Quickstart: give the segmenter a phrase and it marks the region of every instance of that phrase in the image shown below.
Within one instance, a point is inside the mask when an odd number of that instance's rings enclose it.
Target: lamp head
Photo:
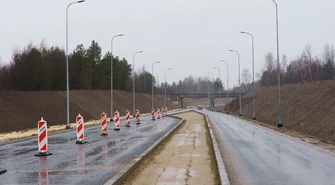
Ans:
[[[78,1],[78,3],[82,3],[86,1],[85,0],[82,0]]]

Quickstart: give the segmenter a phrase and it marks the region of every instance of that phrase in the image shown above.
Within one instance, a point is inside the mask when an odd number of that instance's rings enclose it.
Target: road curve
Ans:
[[[77,145],[75,130],[66,131],[61,133],[49,134],[49,150],[53,155],[46,157],[35,157],[34,154],[38,153],[37,146],[37,138],[32,138],[10,142],[0,143],[0,167],[9,170],[5,173],[0,175],[0,185],[21,184],[75,184],[86,185],[103,184],[118,173],[127,164],[128,164],[170,130],[179,123],[181,119],[170,117],[165,117],[159,120],[151,121],[150,117],[142,117],[142,125],[137,125],[133,122],[130,128],[125,127],[125,121],[121,120],[122,125],[120,131],[115,131],[110,128],[114,126],[109,123],[109,136],[100,136],[101,130],[100,126],[92,126],[85,128],[85,140],[89,143],[82,145]]]
[[[232,162],[237,173],[244,184],[249,185],[312,185],[335,185],[335,155],[334,153],[306,143],[294,138],[274,131],[257,125],[252,124],[247,121],[228,115],[205,110],[200,112],[202,112],[209,116],[213,123],[214,129],[224,138],[224,142],[219,142],[221,149],[225,144],[228,149],[232,158]]]

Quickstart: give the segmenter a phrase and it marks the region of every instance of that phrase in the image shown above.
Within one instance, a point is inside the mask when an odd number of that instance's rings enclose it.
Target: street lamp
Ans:
[[[132,117],[135,117],[135,61],[134,63],[135,59],[135,55],[141,53],[143,53],[143,51],[137,51],[139,52],[135,52],[133,55],[133,112],[134,110],[133,114],[134,116]]]
[[[216,67],[213,67],[213,68],[218,70],[219,74],[219,82],[220,80],[219,87],[219,93],[218,97],[219,101],[218,100],[219,104],[219,108],[220,106],[220,88],[221,82],[220,69]]]
[[[209,72],[207,73],[210,74],[212,77],[212,97],[214,100],[214,89],[213,85],[214,79],[213,81],[214,77],[213,74]],[[213,105],[214,101],[213,103],[211,98],[210,101],[211,108],[213,108]]]
[[[170,68],[168,69],[166,69],[165,72],[165,88],[164,92],[165,90],[164,95],[164,107],[166,107],[166,91],[167,87],[166,76],[166,72],[172,69]]]
[[[278,83],[278,125],[276,126],[281,127],[283,127],[283,125],[281,121],[281,98],[280,81],[280,72],[279,55],[279,29],[278,10],[278,6],[275,0],[271,0],[274,2],[276,9],[276,24],[277,40],[277,63]]]
[[[229,65],[227,61],[221,60],[219,61],[224,62],[227,64],[227,101],[229,101],[229,91],[228,93],[229,85]],[[226,103],[227,105],[227,114],[229,114],[229,108],[228,107],[229,107],[228,104],[229,103]]]
[[[156,61],[158,62],[154,62],[152,65],[152,109],[154,109],[154,81],[153,83],[154,79],[154,74],[153,76],[154,72],[154,65],[160,63],[160,61]]]
[[[250,35],[252,39],[252,65],[253,81],[253,92],[252,90],[253,98],[253,120],[256,120],[255,111],[256,111],[255,108],[255,88],[254,73],[254,38],[252,34],[247,32],[243,32],[243,31],[240,33]]]
[[[242,116],[242,111],[241,96],[241,91],[240,76],[240,55],[238,51],[233,50],[229,50],[230,52],[234,52],[237,53],[238,57],[238,66],[239,70],[238,68],[239,80],[239,99],[240,101],[239,100],[240,108],[240,114],[238,115]]]
[[[68,65],[69,61],[68,56],[68,11],[69,7],[73,4],[81,3],[85,1],[84,0],[80,0],[80,1],[73,2],[68,5],[66,9],[66,72],[67,88],[67,94],[66,92],[67,96],[67,122],[66,129],[70,129],[70,120],[69,116],[70,118],[69,107],[69,69]]]
[[[120,34],[113,36],[111,40],[111,114],[110,121],[113,121],[113,42],[114,38],[124,36],[124,34]]]

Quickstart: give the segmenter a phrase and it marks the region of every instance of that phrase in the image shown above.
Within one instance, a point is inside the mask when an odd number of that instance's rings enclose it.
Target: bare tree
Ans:
[[[245,85],[250,83],[251,81],[251,75],[248,69],[244,69],[242,72],[242,76],[241,74],[242,78],[242,83],[246,84]]]
[[[312,69],[312,52],[311,45],[309,44],[307,44],[304,49],[302,55],[302,59],[304,60],[305,66],[306,67],[308,67],[310,79],[311,79],[311,82],[313,82]],[[305,73],[305,77],[307,80],[307,77]],[[306,74],[306,71],[305,72]]]
[[[287,65],[288,60],[287,62],[287,56],[285,55],[282,56],[281,69],[281,73],[285,74],[284,75],[284,77],[287,69],[288,63]]]
[[[268,85],[272,85],[272,80],[271,80],[273,69],[274,71],[274,58],[272,53],[270,52],[268,52],[265,56],[265,66],[267,73],[268,71],[269,76],[268,81]]]

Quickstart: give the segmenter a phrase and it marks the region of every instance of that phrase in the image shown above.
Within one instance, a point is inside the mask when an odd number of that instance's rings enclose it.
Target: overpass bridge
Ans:
[[[211,103],[210,104],[211,107],[214,107],[215,103],[214,102],[215,99],[220,97],[221,98],[226,98],[227,96],[227,92],[213,93],[202,93],[204,92],[198,93],[189,92],[185,92],[183,93],[170,93],[170,99],[175,101],[178,100],[180,107],[183,107],[183,99],[186,98],[209,98]],[[239,98],[239,93],[229,93],[229,98]],[[240,94],[243,96],[244,94],[245,93]]]

